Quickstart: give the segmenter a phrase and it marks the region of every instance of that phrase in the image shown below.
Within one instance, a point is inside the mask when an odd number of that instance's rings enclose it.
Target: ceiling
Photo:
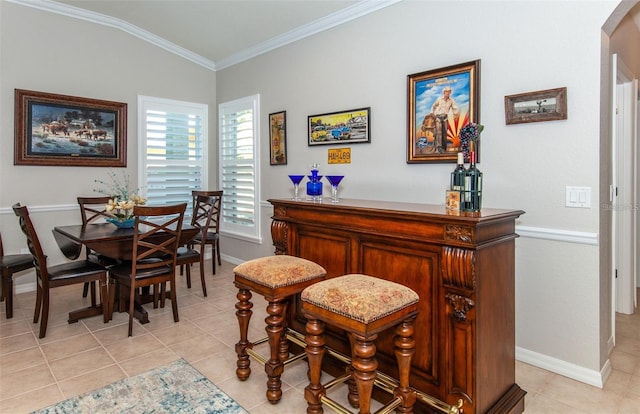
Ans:
[[[213,70],[219,70],[300,39],[331,28],[403,0],[55,0],[6,0],[19,4],[94,22],[119,29],[157,45]],[[640,2],[629,13],[640,29]]]
[[[402,0],[173,0],[130,0],[126,1],[104,0],[7,0],[19,4],[102,24],[123,30],[181,55],[214,70],[221,69],[299,39],[331,28]]]

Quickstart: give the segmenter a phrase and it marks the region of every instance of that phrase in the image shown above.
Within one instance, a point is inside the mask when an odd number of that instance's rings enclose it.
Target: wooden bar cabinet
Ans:
[[[515,316],[514,278],[515,268],[515,221],[524,211],[485,209],[478,213],[453,213],[446,211],[444,206],[380,201],[343,199],[338,203],[270,199],[273,206],[272,237],[276,254],[286,254],[306,258],[322,265],[331,277],[352,273],[361,273],[386,279],[412,287],[420,296],[419,314],[415,324],[416,352],[412,363],[411,386],[454,406],[462,398],[464,413],[523,413],[525,392],[515,382]],[[397,378],[393,350],[392,333],[383,333],[377,341],[379,369]],[[328,331],[327,345],[345,354],[350,355],[348,341],[343,332]],[[289,327],[304,333],[306,321],[300,311],[300,303],[296,297],[289,318]],[[431,413],[429,407],[417,405],[416,412]]]

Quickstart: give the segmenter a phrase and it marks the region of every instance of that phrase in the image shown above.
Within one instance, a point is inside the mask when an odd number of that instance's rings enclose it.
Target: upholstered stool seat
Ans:
[[[282,398],[281,377],[285,364],[289,357],[288,344],[286,336],[286,314],[290,298],[299,293],[305,288],[325,278],[326,270],[319,265],[306,259],[285,255],[277,255],[251,260],[237,266],[234,270],[234,284],[239,290],[237,295],[236,314],[240,329],[240,340],[236,345],[236,352],[238,357],[236,375],[241,380],[246,380],[251,373],[249,356],[256,356],[257,361],[265,363],[265,371],[268,377],[266,397],[272,403],[276,403]],[[270,352],[270,359],[265,362],[252,353],[252,348],[257,342],[249,342],[247,338],[248,328],[252,313],[251,292],[261,295],[268,301],[267,311],[268,315],[265,319]]]
[[[380,332],[395,326],[394,349],[398,366],[399,384],[394,391],[394,399],[388,404],[393,404],[404,413],[411,413],[416,400],[416,392],[409,387],[409,376],[412,357],[415,351],[415,346],[413,322],[417,314],[419,297],[412,289],[397,283],[361,274],[351,274],[322,281],[305,288],[301,293],[302,309],[308,320],[306,327],[306,351],[309,364],[309,375],[310,383],[305,389],[305,397],[308,403],[307,413],[322,413],[322,399],[332,401],[327,397],[325,386],[320,383],[322,361],[325,351],[324,327],[325,323],[345,330],[349,336],[352,352],[351,369],[349,379],[356,381],[357,396],[350,386],[349,402],[359,405],[360,413],[369,414],[372,393],[377,367],[375,340]]]

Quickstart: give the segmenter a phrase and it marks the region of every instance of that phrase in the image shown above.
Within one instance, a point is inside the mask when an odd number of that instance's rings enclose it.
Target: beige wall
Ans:
[[[624,17],[611,36],[610,41],[610,46],[611,52],[623,56],[625,65],[640,79],[640,30],[632,18],[630,14]],[[640,10],[640,4],[633,9]]]
[[[481,88],[482,158],[479,167],[484,173],[484,206],[526,210],[517,223],[521,237],[517,242],[516,338],[519,358],[594,384],[601,380],[601,347],[600,312],[610,315],[610,310],[599,305],[600,279],[598,256],[599,207],[600,29],[618,2],[594,2],[404,1],[359,19],[218,72],[217,101],[222,102],[257,93],[261,93],[262,129],[262,199],[292,196],[287,174],[307,172],[311,163],[320,162],[321,173],[342,172],[346,176],[341,187],[342,196],[442,204],[452,164],[406,164],[406,78],[409,74],[481,58]],[[327,165],[327,147],[307,147],[306,138],[307,115],[371,106],[371,144],[353,144],[351,165]],[[568,91],[568,120],[505,126],[503,96],[565,86]],[[266,113],[287,110],[288,166],[268,166]],[[269,204],[263,208],[265,245],[236,241],[225,244],[246,258],[273,251],[268,234]],[[565,208],[565,186],[591,186],[593,199],[591,209]],[[577,337],[582,345],[575,347]]]
[[[7,252],[14,252],[25,247],[25,239],[10,208],[13,203],[19,202],[30,207],[35,224],[51,262],[55,263],[63,260],[50,232],[54,225],[80,223],[80,217],[76,205],[76,196],[96,196],[94,179],[107,179],[108,168],[41,166],[13,166],[14,88],[124,102],[128,104],[127,144],[127,170],[135,184],[137,180],[138,148],[137,135],[137,96],[144,95],[209,104],[211,137],[215,137],[216,123],[216,73],[211,71],[121,31],[103,26],[3,1],[0,4],[0,74],[0,134],[2,141],[0,148],[0,227]],[[210,159],[217,160],[217,146],[214,141],[209,145]],[[210,182],[217,183],[216,168],[212,167]],[[18,279],[17,284],[24,283],[28,277]]]
[[[610,310],[602,299],[598,243],[603,237],[600,216],[600,134],[601,28],[619,1],[581,2],[419,1],[407,0],[357,20],[214,73],[116,30],[4,2],[0,3],[0,133],[4,140],[0,148],[0,227],[11,251],[21,248],[23,241],[9,207],[15,201],[42,207],[34,218],[54,263],[61,260],[49,231],[54,224],[77,222],[77,212],[70,208],[79,193],[91,193],[94,177],[106,175],[106,168],[13,167],[13,140],[13,88],[20,88],[122,101],[129,104],[129,172],[136,177],[136,98],[138,94],[209,103],[211,137],[215,135],[215,104],[256,93],[261,94],[262,225],[264,242],[259,245],[223,237],[223,254],[241,260],[272,253],[269,225],[271,210],[265,199],[291,196],[287,174],[307,172],[310,164],[319,161],[323,173],[333,171],[345,172],[342,196],[434,203],[441,203],[453,164],[406,164],[406,75],[481,58],[481,85],[482,161],[479,166],[485,175],[484,206],[526,210],[518,223],[516,301],[518,358],[590,383],[596,383],[606,361],[606,343]],[[372,143],[352,145],[352,164],[328,167],[326,148],[306,146],[307,115],[370,106]],[[568,120],[506,126],[504,120],[504,95],[564,86],[568,89]],[[287,110],[288,166],[269,166],[267,113]],[[566,185],[590,186],[593,196],[591,209],[570,209],[563,206]],[[209,144],[211,160],[217,160],[216,143]],[[211,162],[211,185],[215,185],[216,162]]]

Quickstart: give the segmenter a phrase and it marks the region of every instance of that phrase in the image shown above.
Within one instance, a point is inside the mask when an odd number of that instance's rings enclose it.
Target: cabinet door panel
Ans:
[[[350,253],[352,242],[347,233],[334,232],[328,233],[323,232],[319,229],[312,231],[307,227],[297,232],[296,247],[296,255],[319,264],[324,267],[327,272],[328,277],[333,277],[343,275],[349,273],[351,261]]]
[[[438,288],[439,284],[437,279],[439,258],[439,249],[422,245],[411,245],[404,241],[400,244],[391,239],[361,241],[358,261],[362,273],[399,283],[405,286],[409,286],[417,292],[420,298],[419,313],[415,322],[416,351],[411,366],[418,367],[411,372],[420,373],[422,380],[434,383],[438,382],[438,337],[437,324]],[[380,334],[377,344],[381,365],[391,364],[388,369],[395,370],[395,357],[393,351],[393,329]]]

